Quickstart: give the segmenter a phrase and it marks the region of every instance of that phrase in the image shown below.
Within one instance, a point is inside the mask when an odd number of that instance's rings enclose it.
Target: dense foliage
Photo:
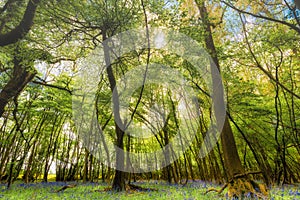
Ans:
[[[191,180],[211,181],[218,184],[225,183],[233,177],[225,164],[231,162],[224,154],[224,144],[219,141],[206,157],[199,157],[199,153],[211,124],[215,118],[209,89],[201,75],[191,64],[173,51],[150,48],[150,40],[134,41],[137,46],[141,41],[145,48],[132,50],[115,59],[112,45],[121,45],[104,40],[128,30],[144,30],[147,37],[152,27],[162,27],[182,33],[191,38],[205,48],[219,66],[224,86],[227,105],[227,116],[235,138],[235,143],[244,173],[248,172],[251,179],[263,181],[268,185],[291,184],[300,183],[300,59],[299,55],[300,43],[300,12],[292,1],[256,1],[150,0],[55,0],[49,1],[39,0],[6,0],[0,2],[0,180],[9,186],[19,178],[26,183],[42,180],[47,183],[49,174],[55,174],[55,181],[101,181],[113,184],[115,190],[125,190],[124,182],[143,180],[165,180],[171,183],[184,184]],[[182,124],[190,122],[182,120],[180,107],[182,103],[180,88],[171,88],[162,83],[142,84],[130,95],[130,102],[126,111],[119,103],[127,83],[123,82],[115,95],[116,82],[139,66],[144,66],[144,77],[132,77],[133,81],[147,81],[147,73],[151,75],[151,63],[160,63],[181,74],[187,86],[197,92],[195,96],[200,114],[197,119],[197,127],[180,128]],[[139,167],[131,164],[143,160],[143,153],[156,151],[169,144],[180,133],[185,141],[191,135],[195,135],[194,140],[178,159],[158,170],[142,173],[123,173],[114,169],[116,158],[132,172],[139,171]],[[93,97],[93,106],[101,133],[98,139],[93,135],[81,137],[86,124],[74,120],[74,103],[83,102],[87,97],[78,93],[79,88],[94,77],[93,70],[85,77],[79,74],[92,66],[103,69]],[[103,150],[100,156],[88,147],[93,140],[100,140],[99,144]],[[124,154],[111,152],[105,138],[125,150]],[[176,147],[168,149],[163,162],[168,163],[175,156]],[[125,152],[135,152],[138,156],[132,162]],[[75,109],[89,110],[89,106]],[[122,117],[122,125],[116,123]],[[150,137],[135,137],[144,134]],[[157,76],[168,74],[158,72]],[[99,63],[100,56],[104,63]],[[209,45],[209,37],[213,43]]]

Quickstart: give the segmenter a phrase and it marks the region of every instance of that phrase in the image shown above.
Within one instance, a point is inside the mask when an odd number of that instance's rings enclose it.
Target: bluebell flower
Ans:
[[[251,194],[253,193],[249,192],[245,195],[247,198],[251,198]]]

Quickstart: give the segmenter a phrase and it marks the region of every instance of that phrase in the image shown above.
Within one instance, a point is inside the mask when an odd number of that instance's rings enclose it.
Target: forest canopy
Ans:
[[[186,184],[190,180],[203,180],[225,185],[218,193],[227,188],[229,197],[238,197],[249,192],[260,197],[268,196],[266,186],[300,183],[300,59],[299,55],[300,39],[300,11],[293,0],[253,1],[158,0],[1,0],[0,5],[0,181],[6,183],[8,188],[17,181],[28,183],[40,180],[47,183],[53,174],[56,181],[76,181],[91,182],[101,180],[110,184],[113,191],[123,191],[139,180],[164,180],[170,183]]]

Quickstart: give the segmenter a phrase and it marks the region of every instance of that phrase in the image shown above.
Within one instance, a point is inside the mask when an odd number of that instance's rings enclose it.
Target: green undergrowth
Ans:
[[[5,185],[0,185],[0,199],[16,199],[21,200],[26,199],[30,200],[41,199],[73,199],[71,200],[80,199],[105,199],[121,200],[125,199],[136,200],[152,199],[171,200],[183,200],[181,199],[192,200],[197,199],[202,200],[223,199],[227,199],[226,190],[221,194],[219,194],[212,192],[205,195],[204,194],[207,189],[212,187],[221,188],[221,186],[218,186],[208,183],[202,181],[190,182],[184,186],[177,184],[168,184],[164,182],[153,181],[149,182],[139,182],[133,184],[146,188],[156,189],[159,191],[131,191],[116,193],[104,190],[110,186],[104,183],[89,183],[85,184],[72,182],[72,183],[55,182],[43,183],[34,183],[28,184],[20,183],[16,183],[12,185],[11,189],[7,190]],[[275,200],[284,199],[288,199],[295,200],[300,199],[300,188],[296,186],[283,186],[285,187],[280,187],[271,188],[269,199]],[[77,186],[73,188],[69,188],[60,192],[56,191],[68,184],[77,184]]]

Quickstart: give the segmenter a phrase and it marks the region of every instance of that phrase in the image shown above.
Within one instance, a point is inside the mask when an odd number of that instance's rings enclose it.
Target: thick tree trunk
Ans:
[[[234,138],[232,130],[227,117],[226,116],[224,127],[221,136],[221,140],[223,153],[226,170],[228,177],[232,178],[234,175],[239,174],[243,174],[245,173],[239,157]]]
[[[36,73],[34,69],[22,66],[21,61],[16,58],[14,60],[14,68],[12,77],[9,81],[1,91],[0,94],[0,117],[2,116],[5,110],[5,107],[12,98],[18,96],[25,87],[34,77]]]
[[[245,171],[240,159],[238,153],[232,130],[227,115],[225,118],[223,129],[221,135],[221,140],[224,159],[226,172],[228,179],[228,193],[229,197],[239,197],[244,195],[248,193],[255,194],[262,193],[262,195],[267,195],[266,189],[262,186],[257,184],[249,178]],[[199,10],[202,21],[205,31],[205,45],[211,56],[213,61],[216,66],[218,71],[212,67],[211,69],[213,85],[213,97],[217,95],[216,102],[214,102],[215,111],[217,111],[219,106],[224,105],[224,96],[217,87],[221,84],[218,78],[214,78],[215,74],[220,73],[220,67],[218,58],[212,34],[211,27],[207,10],[205,5],[204,0],[195,0],[196,3]],[[220,123],[216,112],[217,123]]]

